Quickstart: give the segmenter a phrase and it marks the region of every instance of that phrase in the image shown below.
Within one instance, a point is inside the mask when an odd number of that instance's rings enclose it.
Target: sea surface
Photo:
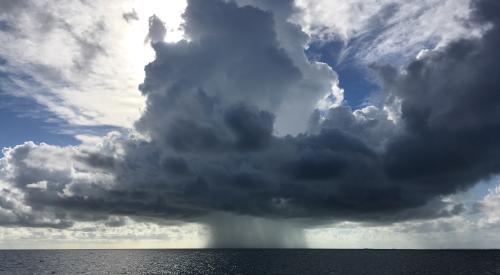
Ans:
[[[476,274],[500,274],[500,250],[308,250],[222,250],[200,249],[198,250],[6,250],[0,251],[0,274]]]

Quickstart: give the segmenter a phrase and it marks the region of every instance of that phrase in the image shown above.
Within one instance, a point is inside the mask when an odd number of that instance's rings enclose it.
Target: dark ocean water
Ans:
[[[0,274],[500,274],[500,250],[495,250],[27,250],[9,251],[0,251]]]

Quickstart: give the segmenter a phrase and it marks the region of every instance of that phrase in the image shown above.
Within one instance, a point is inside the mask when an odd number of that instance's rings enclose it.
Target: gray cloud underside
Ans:
[[[52,226],[63,226],[70,220],[98,220],[113,215],[172,220],[202,220],[202,216],[215,212],[226,212],[264,217],[301,219],[316,222],[347,220],[377,222],[381,223],[455,215],[463,211],[463,205],[442,201],[442,197],[470,187],[480,180],[498,173],[500,169],[500,83],[496,75],[500,70],[500,28],[500,4],[493,0],[474,1],[475,19],[482,24],[492,24],[492,29],[479,40],[459,40],[408,65],[403,72],[389,66],[376,66],[388,103],[395,98],[401,100],[401,117],[398,123],[392,122],[381,108],[372,108],[364,112],[354,112],[344,105],[333,109],[322,120],[314,105],[328,90],[337,75],[324,64],[309,63],[302,51],[306,37],[299,27],[286,22],[286,18],[293,10],[289,1],[252,2],[252,6],[240,6],[232,2],[191,0],[184,16],[186,34],[189,40],[171,44],[160,42],[152,43],[157,59],[145,67],[146,78],[140,88],[147,100],[147,108],[135,127],[149,139],[110,139],[109,143],[94,152],[77,148],[56,148],[45,145],[24,144],[8,151],[3,163],[7,182],[23,195],[18,199],[40,215],[58,215]],[[56,151],[64,165],[50,168],[40,158]],[[275,132],[298,132],[289,125],[301,128],[303,134],[282,136]],[[33,184],[46,181],[46,187]]]

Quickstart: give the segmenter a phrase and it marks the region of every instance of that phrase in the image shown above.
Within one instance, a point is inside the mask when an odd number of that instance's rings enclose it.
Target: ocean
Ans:
[[[500,250],[339,250],[292,249],[288,250],[270,249],[264,250],[212,249],[171,250],[164,250],[0,250],[0,274],[475,274],[500,274]]]

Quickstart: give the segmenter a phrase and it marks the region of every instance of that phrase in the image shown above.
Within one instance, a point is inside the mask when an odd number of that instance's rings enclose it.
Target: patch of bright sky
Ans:
[[[489,192],[497,186],[500,186],[500,176],[497,175],[487,179],[481,181],[475,185],[470,189],[464,192],[458,194],[455,196],[459,196],[461,201],[463,201],[470,204],[468,205],[470,205],[480,200],[486,196]]]
[[[308,47],[305,52],[309,59],[324,62],[333,68],[339,74],[339,85],[344,91],[344,101],[354,109],[358,109],[364,107],[368,97],[379,89],[372,77],[368,68],[355,60],[351,59],[343,59],[342,55],[344,47],[344,41],[333,40],[331,41],[314,41],[308,45]]]

